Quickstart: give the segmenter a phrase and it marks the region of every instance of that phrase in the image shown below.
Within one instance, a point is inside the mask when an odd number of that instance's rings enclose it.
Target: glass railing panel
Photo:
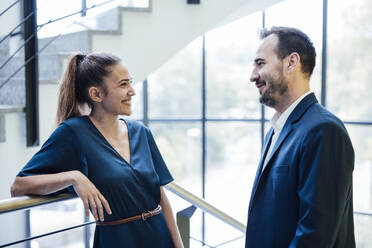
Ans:
[[[69,200],[33,208],[30,211],[30,226],[31,236],[39,235],[70,227],[84,223],[84,216],[83,205],[80,199]],[[84,227],[80,227],[75,229],[52,235],[38,239],[32,241],[32,247],[39,248],[55,247],[56,248],[66,248],[84,247]]]
[[[356,247],[361,248],[366,248],[371,247],[372,241],[372,237],[371,233],[372,227],[372,216],[356,214],[354,214],[355,229]]]
[[[260,129],[260,122],[208,122],[206,127],[207,133],[207,148],[206,199],[209,203],[223,211],[242,223],[246,224],[247,218],[249,200],[256,172],[261,150]],[[206,240],[209,240],[214,245],[237,237],[241,234],[224,223],[210,216],[206,216]]]
[[[3,245],[14,242],[14,241],[24,239],[26,238],[26,232],[25,228],[20,228],[25,221],[26,217],[26,215],[25,211],[19,211],[15,212],[12,212],[4,214],[0,214],[0,247],[3,247]],[[26,247],[22,244],[18,244],[20,245],[16,245],[10,246],[13,248],[21,248]]]

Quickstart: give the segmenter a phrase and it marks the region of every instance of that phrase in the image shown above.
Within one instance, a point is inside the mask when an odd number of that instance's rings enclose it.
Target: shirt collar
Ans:
[[[274,130],[274,133],[279,133],[282,129],[285,124],[285,123],[289,116],[302,99],[304,98],[312,92],[310,91],[308,91],[301,96],[294,102],[293,102],[280,116],[278,112],[275,113],[270,122]]]

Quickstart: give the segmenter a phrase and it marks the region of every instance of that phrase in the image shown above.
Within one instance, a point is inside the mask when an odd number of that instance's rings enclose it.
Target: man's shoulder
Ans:
[[[309,131],[313,131],[318,132],[324,130],[329,130],[340,131],[343,133],[347,132],[345,127],[343,123],[339,118],[324,107],[318,103],[315,103],[309,108],[300,120],[299,122],[300,126],[305,127],[307,127],[308,132]]]

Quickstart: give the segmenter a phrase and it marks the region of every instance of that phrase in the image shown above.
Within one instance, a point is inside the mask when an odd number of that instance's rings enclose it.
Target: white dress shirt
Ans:
[[[311,93],[310,91],[309,91],[305,93],[289,106],[281,115],[277,112],[275,113],[270,122],[274,131],[274,135],[273,133],[272,138],[270,146],[265,158],[263,167],[262,172],[266,166],[267,163],[271,153],[280,134],[280,133],[284,126],[288,118],[292,112],[302,99]]]

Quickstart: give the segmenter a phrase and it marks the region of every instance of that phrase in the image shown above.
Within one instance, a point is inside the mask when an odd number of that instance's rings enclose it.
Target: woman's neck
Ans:
[[[112,115],[105,113],[93,110],[90,114],[89,117],[94,124],[99,130],[107,135],[113,136],[117,136],[120,132],[119,122],[118,117],[117,115]]]

